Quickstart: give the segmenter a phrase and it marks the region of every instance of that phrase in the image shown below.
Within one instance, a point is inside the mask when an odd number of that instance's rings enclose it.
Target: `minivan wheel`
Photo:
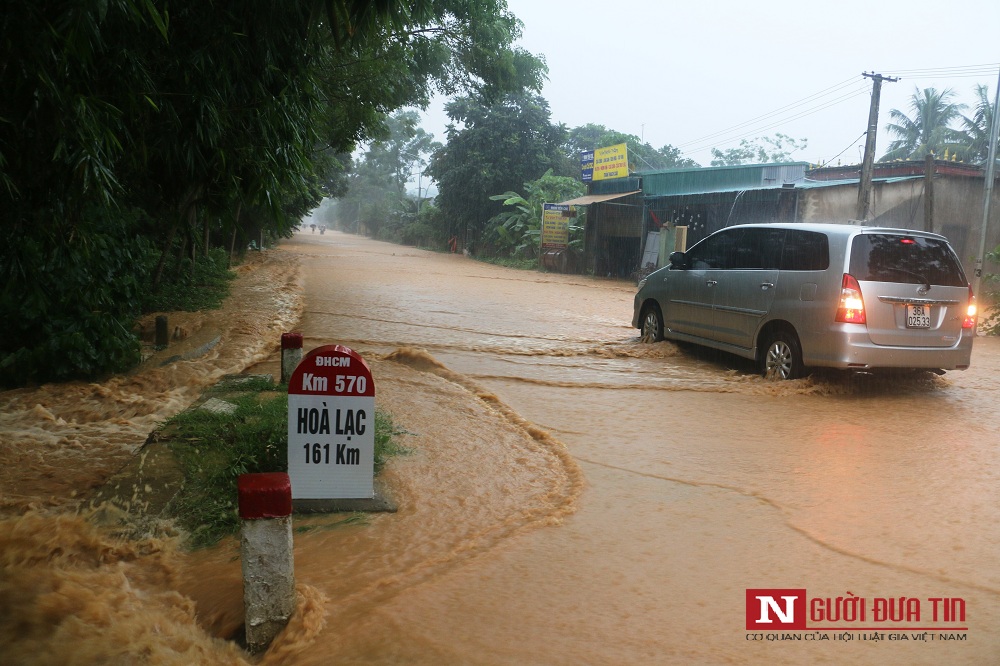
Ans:
[[[761,362],[761,371],[764,378],[774,380],[796,379],[804,375],[804,369],[799,342],[794,334],[783,331],[777,331],[771,337],[764,351]]]
[[[644,343],[651,343],[660,341],[664,339],[663,318],[659,307],[655,304],[650,304],[644,308],[641,319],[640,340]]]

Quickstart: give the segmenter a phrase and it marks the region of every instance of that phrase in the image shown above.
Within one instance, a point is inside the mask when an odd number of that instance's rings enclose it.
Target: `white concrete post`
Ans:
[[[285,627],[295,608],[295,597],[291,519],[292,508],[290,479],[287,473],[242,474],[238,479],[239,511],[241,519],[241,554],[244,589],[245,624],[247,650],[253,654],[264,651],[276,635]]]
[[[285,385],[300,362],[302,358],[303,337],[301,333],[295,332],[283,333],[281,337],[281,349],[282,353],[281,362],[281,383]]]

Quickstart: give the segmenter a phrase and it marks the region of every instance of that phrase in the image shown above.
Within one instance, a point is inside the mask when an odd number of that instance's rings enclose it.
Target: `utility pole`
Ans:
[[[873,88],[865,148],[859,190],[857,210],[857,220],[867,221],[870,211],[870,206],[873,168],[881,86],[883,81],[894,82],[898,81],[899,77],[885,77],[879,74],[863,72],[863,77],[873,79]]]
[[[934,219],[933,215],[934,205],[934,195],[933,180],[935,169],[935,157],[933,152],[929,152],[925,158],[924,193],[924,221],[925,231],[934,232]]]
[[[984,208],[980,242],[974,270],[973,293],[978,296],[982,276],[988,225],[990,215],[998,146],[998,140],[1000,140],[1000,99],[1000,72],[998,72],[998,80],[992,115],[988,156],[984,177]]]

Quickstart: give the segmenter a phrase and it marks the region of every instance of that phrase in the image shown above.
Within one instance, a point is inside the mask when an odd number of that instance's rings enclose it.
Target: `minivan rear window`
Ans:
[[[870,281],[948,286],[968,286],[960,261],[949,244],[944,240],[924,237],[893,234],[860,234],[853,239],[849,271],[859,281]]]

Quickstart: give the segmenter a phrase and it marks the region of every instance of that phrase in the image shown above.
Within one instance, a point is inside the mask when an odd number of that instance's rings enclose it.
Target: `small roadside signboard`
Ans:
[[[543,203],[543,212],[541,228],[541,249],[546,250],[565,250],[569,243],[569,225],[571,217],[575,215],[575,207],[568,205],[561,204]]]
[[[350,348],[340,345],[324,345],[309,352],[293,371],[288,384],[288,471],[293,499],[374,498],[375,389],[370,369],[362,357]]]

